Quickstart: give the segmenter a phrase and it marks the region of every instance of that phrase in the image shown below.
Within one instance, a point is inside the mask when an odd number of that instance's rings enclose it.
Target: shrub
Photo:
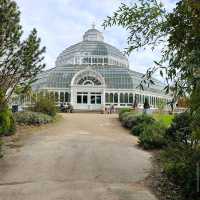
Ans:
[[[132,127],[131,132],[133,135],[137,136],[141,135],[139,134],[142,133],[144,128],[146,124],[151,124],[155,122],[155,120],[151,115],[143,114],[138,116],[137,116],[134,122]]]
[[[143,132],[145,125],[145,123],[141,123],[139,124],[138,124],[132,127],[131,132],[133,135],[138,136]]]
[[[130,108],[123,108],[119,110],[119,118],[121,122],[122,115],[127,112],[130,112],[131,111]]]
[[[199,193],[197,193],[197,177],[196,173],[197,167],[197,162],[200,161],[200,149],[193,149],[188,146],[189,145],[179,144],[180,145],[175,144],[172,146],[170,146],[161,153],[161,160],[164,171],[168,178],[182,189],[181,193],[182,193],[184,197],[182,199],[192,200],[199,199]]]
[[[139,136],[139,144],[145,149],[153,149],[162,148],[165,144],[166,146],[165,131],[166,129],[163,123],[159,122],[155,121],[157,122],[149,123],[143,123],[143,127],[141,127],[142,130]]]
[[[53,121],[53,117],[50,116],[46,114],[40,113],[32,112],[28,111],[30,112],[21,112],[15,113],[15,116],[14,114],[17,123],[20,124],[35,125],[39,125],[49,123]]]
[[[130,129],[134,126],[136,125],[137,121],[138,113],[134,112],[131,112],[127,113],[127,112],[123,114],[122,117],[121,121],[122,125],[123,126]]]
[[[128,113],[130,114],[126,116],[128,117],[125,118],[124,126],[130,129],[134,126],[137,125],[137,119],[139,115],[140,114],[138,114],[134,112],[130,112],[132,113]]]
[[[172,121],[171,126],[167,129],[166,133],[167,139],[168,137],[169,142],[172,142],[188,144],[188,142],[190,142],[192,138],[192,129],[190,125],[192,121],[192,120],[191,116],[189,112],[183,112],[185,113],[181,113],[177,115],[176,115]]]
[[[171,124],[174,117],[174,115],[167,114],[155,113],[154,115],[153,113],[153,118],[154,116],[155,120],[163,122],[166,126],[167,127],[169,127]]]
[[[6,105],[0,113],[0,135],[6,135],[6,136],[14,134],[16,129],[15,125],[15,121],[13,117],[12,113]]]
[[[141,114],[143,115],[139,115],[137,118],[137,124],[143,123],[150,124],[156,121],[155,120],[153,117],[153,116],[146,114]]]
[[[131,112],[124,112],[119,116],[119,120],[122,122],[125,121],[127,117],[130,113]]]
[[[34,107],[31,110],[35,112],[38,112],[46,114],[54,117],[56,114],[57,110],[56,105],[53,99],[51,98],[46,97],[48,96],[43,96],[41,95],[40,97],[39,95],[35,101]]]

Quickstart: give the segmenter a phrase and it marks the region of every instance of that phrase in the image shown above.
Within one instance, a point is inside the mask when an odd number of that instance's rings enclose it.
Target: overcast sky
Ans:
[[[126,31],[118,27],[114,27],[103,30],[102,25],[104,19],[114,11],[117,9],[121,2],[134,2],[135,0],[71,0],[16,0],[21,12],[21,22],[23,26],[25,37],[34,27],[38,30],[38,34],[42,40],[42,45],[46,46],[47,50],[45,56],[45,61],[47,65],[47,68],[51,68],[55,66],[55,62],[56,58],[65,48],[82,40],[83,33],[88,29],[91,28],[92,23],[95,22],[96,28],[103,32],[104,36],[106,42],[118,48],[122,51],[127,47],[126,41],[127,35]],[[129,56],[130,66],[131,69],[144,73],[148,67],[152,65],[154,60],[159,58],[159,52],[153,52],[149,49],[145,50],[142,50],[138,52],[134,52]],[[163,3],[168,10],[172,10],[178,0],[162,0]]]

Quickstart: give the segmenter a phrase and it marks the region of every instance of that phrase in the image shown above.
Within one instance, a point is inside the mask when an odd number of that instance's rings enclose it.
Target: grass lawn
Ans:
[[[163,122],[167,127],[170,126],[171,123],[174,117],[174,115],[164,114],[156,113],[152,115],[154,116],[154,118],[159,121]]]

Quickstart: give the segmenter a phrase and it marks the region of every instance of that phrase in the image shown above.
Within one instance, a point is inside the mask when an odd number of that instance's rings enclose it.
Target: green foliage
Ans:
[[[51,116],[54,117],[56,115],[57,111],[56,105],[54,100],[52,99],[54,98],[50,98],[46,96],[40,95],[38,95],[35,101],[34,105],[32,109],[32,111],[36,112],[40,112]]]
[[[170,88],[170,83],[173,83],[175,95],[190,94],[199,81],[200,46],[200,7],[195,6],[191,1],[179,0],[176,5],[175,9],[168,13],[167,13],[162,4],[156,0],[139,0],[137,3],[128,5],[122,4],[116,12],[105,20],[103,26],[106,27],[116,25],[124,27],[129,31],[128,44],[128,53],[133,51],[142,47],[152,46],[153,51],[157,45],[164,41],[166,42],[164,46],[161,50],[162,57],[159,61],[155,61],[155,66],[147,71],[147,73],[143,82],[147,83],[149,79],[149,84],[153,83],[152,74],[159,69],[161,76],[165,76],[168,86],[165,88],[168,93]]]
[[[178,144],[174,145],[176,146],[171,146],[166,149],[166,150],[162,152],[161,157],[162,165],[165,173],[167,174],[168,178],[181,188],[181,192],[183,196],[182,199],[193,200],[199,200],[199,193],[197,193],[197,177],[196,173],[197,167],[197,161],[200,161],[200,149],[195,149],[197,150],[191,149],[188,145]]]
[[[128,53],[132,52],[135,49],[137,49],[145,46],[151,44],[153,48],[157,43],[163,41],[157,36],[159,35],[160,36],[163,32],[162,28],[163,29],[165,21],[166,21],[165,16],[165,11],[161,3],[159,3],[155,0],[138,0],[139,3],[135,3],[130,5],[122,4],[116,12],[114,12],[113,16],[109,17],[105,20],[103,24],[104,28],[115,25],[121,26],[129,31],[129,36],[127,40],[128,46],[128,50],[127,48]]]
[[[123,108],[119,110],[119,117],[120,121],[122,117],[122,114],[126,112],[130,112],[130,108]]]
[[[159,113],[155,113],[154,115],[153,113],[153,118],[154,116],[155,120],[160,121],[164,124],[165,124],[166,127],[169,127],[171,124],[174,117],[174,115],[166,114]]]
[[[35,125],[39,125],[46,124],[52,122],[53,122],[53,117],[50,116],[46,114],[36,112],[32,112],[28,111],[26,112],[18,112],[14,114],[15,119],[18,124]]]
[[[121,116],[121,118],[120,118],[122,126],[126,127],[126,124],[128,120],[129,115],[131,115],[131,113],[129,112],[124,112]]]
[[[188,145],[186,144],[192,145],[192,131],[191,124],[192,120],[191,116],[189,112],[185,112],[183,113],[177,114],[172,121],[171,126],[167,129],[166,133],[167,139],[168,137],[169,142],[182,143],[186,145]]]
[[[150,124],[154,122],[155,120],[152,115],[144,114],[140,115],[137,117],[137,124],[146,123],[146,124]]]
[[[104,27],[116,25],[121,26],[129,31],[128,44],[127,52],[129,53],[140,48],[150,47],[154,50],[161,42],[166,41],[161,50],[161,57],[159,61],[154,61],[155,65],[151,68],[147,70],[140,85],[142,89],[144,84],[153,84],[154,80],[151,76],[158,70],[161,76],[165,79],[167,84],[165,90],[167,93],[172,92],[175,101],[182,96],[189,96],[190,100],[190,113],[184,113],[175,117],[170,128],[167,131],[167,142],[170,146],[164,153],[163,159],[164,171],[173,182],[181,188],[184,195],[182,199],[189,200],[199,200],[199,195],[196,191],[196,164],[200,159],[200,153],[199,149],[200,143],[200,58],[200,5],[199,1],[185,0],[179,0],[173,10],[167,13],[162,4],[155,0],[138,0],[137,3],[128,5],[122,4],[116,12],[104,22]],[[163,145],[166,136],[162,129],[162,125],[155,125],[156,123],[148,125],[142,128],[140,136],[140,143],[147,148],[151,148],[158,143],[158,147]]]
[[[133,135],[138,136],[144,131],[144,126],[145,128],[146,123],[138,123],[140,124],[136,124],[136,125],[132,127],[131,132]]]
[[[15,123],[15,121],[11,112],[8,108],[7,105],[0,113],[0,135],[4,135],[6,136],[14,134],[16,130]]]
[[[161,57],[159,61],[154,61],[155,65],[147,71],[140,86],[143,88],[143,84],[154,84],[154,80],[152,76],[156,71],[160,71],[160,75],[166,80],[167,85],[164,90],[168,93],[172,91],[175,100],[183,96],[188,96],[192,95],[190,107],[195,120],[192,126],[196,135],[200,138],[200,128],[198,112],[200,111],[200,88],[200,34],[200,3],[196,1],[191,1],[179,0],[176,5],[175,9],[167,13],[162,4],[155,0],[139,0],[137,3],[128,5],[122,4],[116,12],[105,20],[103,25],[106,27],[115,25],[124,27],[129,31],[128,44],[128,53],[129,53],[142,47],[152,46],[153,51],[160,42],[166,41],[161,50]]]
[[[162,113],[163,112],[166,105],[165,101],[163,100],[159,100],[157,104],[157,107],[160,113]]]
[[[120,121],[124,120],[125,117],[131,113],[129,111],[125,111],[120,113],[119,114],[119,119]]]
[[[130,129],[137,124],[138,113],[132,112],[129,113],[125,112],[124,114],[125,114],[123,118],[122,119],[122,125],[125,127]]]
[[[17,5],[15,1],[9,0],[1,0],[0,3],[0,61],[1,59],[0,68],[0,86],[5,96],[6,92],[8,95],[4,98],[7,103],[9,99],[16,86],[19,84],[26,83],[28,84],[34,80],[44,67],[44,63],[43,65],[42,62],[44,58],[42,55],[46,49],[44,47],[40,48],[40,40],[37,36],[37,32],[36,29],[33,29],[27,39],[23,40],[23,32],[22,27],[20,24],[20,12]],[[3,109],[5,101],[0,103],[0,109]]]
[[[139,135],[139,144],[145,149],[152,149],[161,148],[166,145],[165,132],[166,127],[160,122],[152,122],[154,123],[147,124],[143,123],[143,125],[141,133]]]

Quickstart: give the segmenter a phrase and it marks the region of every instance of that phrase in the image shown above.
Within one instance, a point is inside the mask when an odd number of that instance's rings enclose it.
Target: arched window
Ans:
[[[111,94],[110,92],[110,103],[113,103],[113,97],[114,97],[112,92]]]
[[[67,92],[65,92],[65,102],[69,102],[69,93]]]
[[[114,103],[118,103],[118,93],[115,93],[114,96]]]
[[[125,103],[128,103],[128,93],[125,93]]]
[[[133,103],[133,94],[131,92],[129,95],[129,103]]]
[[[60,102],[64,102],[64,92],[60,92]]]
[[[145,97],[146,96],[142,95],[142,103],[146,102],[145,101]]]
[[[122,93],[120,93],[120,103],[124,103],[124,94]]]
[[[106,99],[106,103],[109,103],[109,97],[110,99],[109,95],[110,96],[107,92],[105,95]]]

